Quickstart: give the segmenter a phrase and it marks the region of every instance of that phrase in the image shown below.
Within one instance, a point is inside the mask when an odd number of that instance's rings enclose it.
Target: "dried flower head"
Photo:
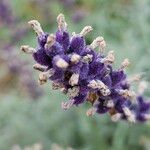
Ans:
[[[129,66],[130,63],[128,59],[124,60],[121,65],[119,69],[113,69],[112,65],[115,60],[114,52],[112,51],[108,52],[108,55],[105,56],[104,51],[106,44],[104,38],[100,36],[95,39],[90,45],[86,45],[85,36],[92,30],[92,26],[87,26],[78,34],[70,35],[67,30],[67,24],[64,15],[60,14],[57,18],[58,27],[58,31],[54,34],[49,34],[44,32],[38,22],[34,20],[29,22],[29,23],[36,33],[38,38],[38,44],[37,48],[32,48],[28,46],[22,46],[21,49],[24,52],[28,53],[32,53],[34,59],[38,64],[34,65],[34,68],[41,72],[39,76],[39,83],[43,84],[47,82],[47,80],[51,80],[53,84],[53,89],[59,89],[68,95],[70,99],[66,102],[62,102],[62,106],[65,110],[75,105],[77,106],[84,103],[89,102],[93,105],[87,112],[87,116],[91,116],[97,113],[99,114],[108,113],[113,121],[117,121],[121,119],[128,120],[129,122],[144,121],[149,120],[150,116],[149,114],[150,104],[149,102],[145,102],[142,95],[144,91],[140,83],[139,91],[136,95],[131,89],[131,83],[140,79],[141,77],[137,76],[131,80],[128,79],[124,69]],[[95,53],[94,49],[98,47],[100,51]],[[137,100],[137,103],[134,101]]]

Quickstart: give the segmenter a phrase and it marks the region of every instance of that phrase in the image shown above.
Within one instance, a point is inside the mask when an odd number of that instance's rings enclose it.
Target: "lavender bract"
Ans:
[[[114,53],[113,51],[109,51],[107,56],[104,55],[104,49],[106,45],[103,37],[97,37],[90,45],[86,45],[85,36],[88,33],[93,30],[91,26],[86,26],[79,34],[73,33],[70,35],[67,30],[67,24],[65,21],[64,15],[60,14],[57,18],[58,26],[58,31],[54,34],[44,33],[41,27],[39,22],[36,20],[29,21],[29,23],[33,28],[37,35],[38,39],[38,45],[36,49],[33,48],[27,45],[22,46],[21,50],[27,53],[32,53],[34,60],[38,63],[33,66],[36,70],[41,71],[39,75],[39,84],[43,84],[47,82],[47,80],[52,80],[52,89],[59,89],[70,97],[67,102],[62,102],[63,109],[68,109],[75,104],[77,106],[84,103],[89,102],[93,105],[87,112],[87,115],[90,116],[96,113],[101,114],[108,113],[113,121],[117,121],[121,119],[127,120],[131,122],[141,121],[145,121],[150,119],[149,111],[150,107],[150,102],[145,102],[142,95],[144,90],[145,84],[144,82],[141,82],[137,94],[131,90],[131,83],[139,80],[141,75],[135,75],[132,79],[128,79],[126,74],[124,70],[130,64],[128,59],[125,59],[122,63],[120,68],[115,70],[112,66],[115,60]],[[99,47],[99,54],[93,50]]]

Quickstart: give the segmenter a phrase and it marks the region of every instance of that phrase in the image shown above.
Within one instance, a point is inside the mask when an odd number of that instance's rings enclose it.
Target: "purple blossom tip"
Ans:
[[[115,58],[114,51],[110,51],[107,55],[104,54],[104,50],[106,46],[106,43],[103,37],[99,36],[89,45],[87,45],[84,37],[92,30],[92,26],[85,26],[79,34],[75,34],[71,35],[67,30],[67,24],[64,16],[65,15],[61,14],[57,16],[58,30],[55,34],[49,34],[44,32],[41,27],[40,23],[36,19],[28,22],[36,33],[38,38],[38,45],[36,49],[28,46],[22,46],[21,49],[24,52],[32,54],[34,59],[37,63],[32,67],[40,72],[39,77],[39,84],[43,84],[50,80],[52,81],[52,89],[58,89],[69,96],[69,101],[65,102],[62,102],[62,108],[66,110],[73,106],[78,106],[84,103],[89,102],[93,105],[87,112],[87,116],[91,116],[96,113],[101,114],[108,113],[111,117],[112,121],[117,121],[122,119],[131,122],[141,121],[142,122],[150,119],[150,113],[149,115],[150,106],[150,102],[145,102],[144,99],[145,99],[142,95],[144,91],[145,85],[144,83],[140,84],[137,94],[131,90],[131,83],[139,81],[141,77],[137,75],[131,79],[128,79],[124,69],[129,66],[130,63],[128,59],[124,60],[121,65],[119,69],[113,69],[112,63],[113,65]],[[93,50],[99,47],[99,53]]]

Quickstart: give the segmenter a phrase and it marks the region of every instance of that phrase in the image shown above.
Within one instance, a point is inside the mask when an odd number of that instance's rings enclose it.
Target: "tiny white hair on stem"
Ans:
[[[73,75],[72,73],[71,79],[70,77],[69,84],[72,86],[77,85],[79,80],[79,74],[75,73]]]
[[[142,74],[137,74],[127,80],[127,83],[131,84],[135,82],[139,82],[141,80],[142,76]]]
[[[97,84],[96,80],[93,80],[89,82],[88,87],[90,87],[94,89],[98,88],[98,84]]]
[[[45,45],[45,49],[49,49],[53,44],[54,46],[54,44],[56,40],[56,38],[54,34],[50,34],[47,38],[47,41]]]
[[[62,83],[60,83],[53,81],[52,84],[52,88],[53,90],[62,89],[64,87]]]
[[[106,86],[102,81],[98,80],[91,80],[88,85],[90,87],[94,89],[98,88],[99,89],[107,87]]]
[[[31,47],[28,45],[22,45],[20,49],[22,49],[20,50],[28,54],[32,54],[36,52],[36,49]]]
[[[93,106],[87,110],[86,115],[88,116],[92,116],[96,113],[97,109],[97,104],[98,106],[99,102],[97,99],[93,104]]]
[[[134,113],[128,108],[126,107],[124,107],[123,110],[126,116],[128,121],[134,123],[136,122]]]
[[[67,94],[70,98],[73,98],[79,95],[79,88],[80,87],[76,86],[72,88],[70,88],[68,89]]]
[[[99,50],[99,52],[102,54],[103,53],[106,46],[106,43],[104,39],[101,43],[100,41]]]
[[[67,30],[67,24],[65,20],[65,16],[63,14],[59,14],[57,17],[58,28],[60,31],[64,31]]]
[[[121,63],[121,67],[120,70],[124,70],[126,68],[130,65],[130,62],[128,58],[124,59],[125,60]]]
[[[71,59],[70,59],[72,63],[76,64],[77,63],[78,63],[81,58],[81,56],[77,54],[73,53],[75,54],[72,54]]]
[[[114,122],[116,122],[120,120],[122,115],[119,113],[117,113],[111,116],[111,120]]]
[[[124,97],[127,98],[131,98],[131,99],[135,98],[136,94],[134,91],[129,90],[125,89],[126,90],[118,90],[119,94]]]
[[[106,64],[110,64],[114,63],[115,60],[114,51],[109,51],[107,56],[101,60],[101,62]]]
[[[33,29],[38,36],[43,35],[41,34],[45,34],[44,33],[39,22],[36,20],[32,20],[28,22],[28,23]]]
[[[54,70],[52,69],[49,70],[45,72],[41,72],[39,75],[39,78],[38,83],[41,85],[46,83],[49,77],[50,77],[54,74]]]
[[[74,99],[72,99],[66,102],[62,102],[61,107],[62,105],[62,109],[66,110],[72,107],[74,103]]]
[[[61,92],[65,94],[67,94],[67,89],[63,87],[63,88],[60,89]]]
[[[37,63],[38,64],[34,64],[33,67],[34,69],[39,71],[43,72],[48,68],[45,66],[43,66]]]
[[[110,108],[114,107],[114,103],[113,100],[108,100],[106,106]]]
[[[111,94],[109,93],[111,93],[109,89],[105,87],[105,88],[100,89],[100,91],[103,96],[107,96]]]
[[[100,36],[98,37],[90,44],[90,48],[93,49],[94,49],[101,45],[101,42],[105,41],[104,40],[104,38]],[[104,44],[103,42],[102,44]]]
[[[88,54],[84,56],[83,55],[82,61],[86,63],[88,63],[92,61],[93,57],[93,55]]]
[[[59,68],[66,69],[69,65],[64,59],[60,58],[56,61],[56,66]]]
[[[139,83],[138,90],[138,94],[141,95],[142,95],[148,86],[148,83],[146,81],[142,81]]]
[[[108,96],[110,94],[110,90],[108,88],[102,81],[98,80],[91,80],[88,85],[88,87],[90,87],[94,89],[99,89],[103,96]]]
[[[92,107],[90,108],[86,111],[86,115],[89,117],[90,116],[92,116],[96,113],[97,109],[98,108]]]
[[[72,37],[76,36],[76,33],[74,32],[72,32]]]
[[[94,29],[90,26],[85,26],[79,34],[79,35],[84,36],[93,30]]]
[[[44,73],[40,73],[39,76],[38,84],[39,83],[41,85],[45,84],[47,82],[48,76],[47,78],[47,73],[45,71]]]

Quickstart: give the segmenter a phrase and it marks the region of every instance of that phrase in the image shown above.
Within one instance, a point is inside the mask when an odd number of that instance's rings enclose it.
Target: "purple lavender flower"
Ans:
[[[9,4],[7,0],[1,0],[0,3],[0,24],[3,23],[4,23],[8,25],[9,23],[9,25],[13,23],[14,19],[13,15],[12,17],[12,12]]]
[[[10,48],[6,49],[2,49],[2,52],[0,56],[0,61],[4,63],[1,63],[1,67],[6,66],[8,71],[5,72],[4,75],[1,76],[0,81],[2,83],[0,87],[3,89],[5,89],[5,87],[8,94],[8,86],[11,87],[13,82],[14,84],[12,85],[19,89],[19,92],[22,91],[22,93],[29,96],[32,100],[36,100],[43,94],[41,89],[37,87],[37,84],[33,78],[33,73],[32,75],[31,69],[27,68],[27,66],[29,63],[20,59],[18,56],[18,53],[14,50],[16,50],[15,48],[11,46]],[[16,80],[17,81],[19,81],[18,84],[16,84]],[[8,51],[7,52],[7,53],[4,52]],[[11,84],[8,84],[9,83]]]
[[[22,46],[21,50],[27,53],[31,53],[37,64],[33,65],[34,69],[41,71],[39,75],[39,84],[43,84],[47,82],[47,80],[52,80],[52,89],[59,89],[70,97],[67,102],[62,102],[62,106],[65,110],[69,108],[74,105],[78,106],[83,103],[90,102],[93,106],[87,111],[87,115],[90,116],[96,113],[101,114],[108,113],[113,121],[117,121],[121,119],[127,120],[131,122],[141,121],[145,121],[150,119],[149,111],[150,107],[150,102],[145,102],[142,95],[144,90],[144,84],[140,85],[139,90],[137,94],[131,90],[131,82],[139,81],[140,77],[139,75],[134,76],[132,79],[128,79],[124,69],[130,65],[129,60],[125,59],[122,63],[120,69],[113,69],[112,65],[115,60],[114,51],[109,51],[107,56],[104,55],[104,49],[106,45],[104,38],[100,36],[95,39],[90,45],[86,45],[85,35],[91,31],[93,27],[89,26],[84,27],[82,31],[78,34],[74,33],[70,35],[67,30],[67,24],[65,21],[64,15],[60,14],[57,18],[58,26],[58,31],[54,34],[44,33],[41,27],[39,22],[36,20],[29,21],[29,23],[33,28],[37,35],[38,39],[38,44],[36,49],[26,45]],[[93,50],[99,47],[99,51],[98,53]],[[138,101],[136,104],[136,100]]]

